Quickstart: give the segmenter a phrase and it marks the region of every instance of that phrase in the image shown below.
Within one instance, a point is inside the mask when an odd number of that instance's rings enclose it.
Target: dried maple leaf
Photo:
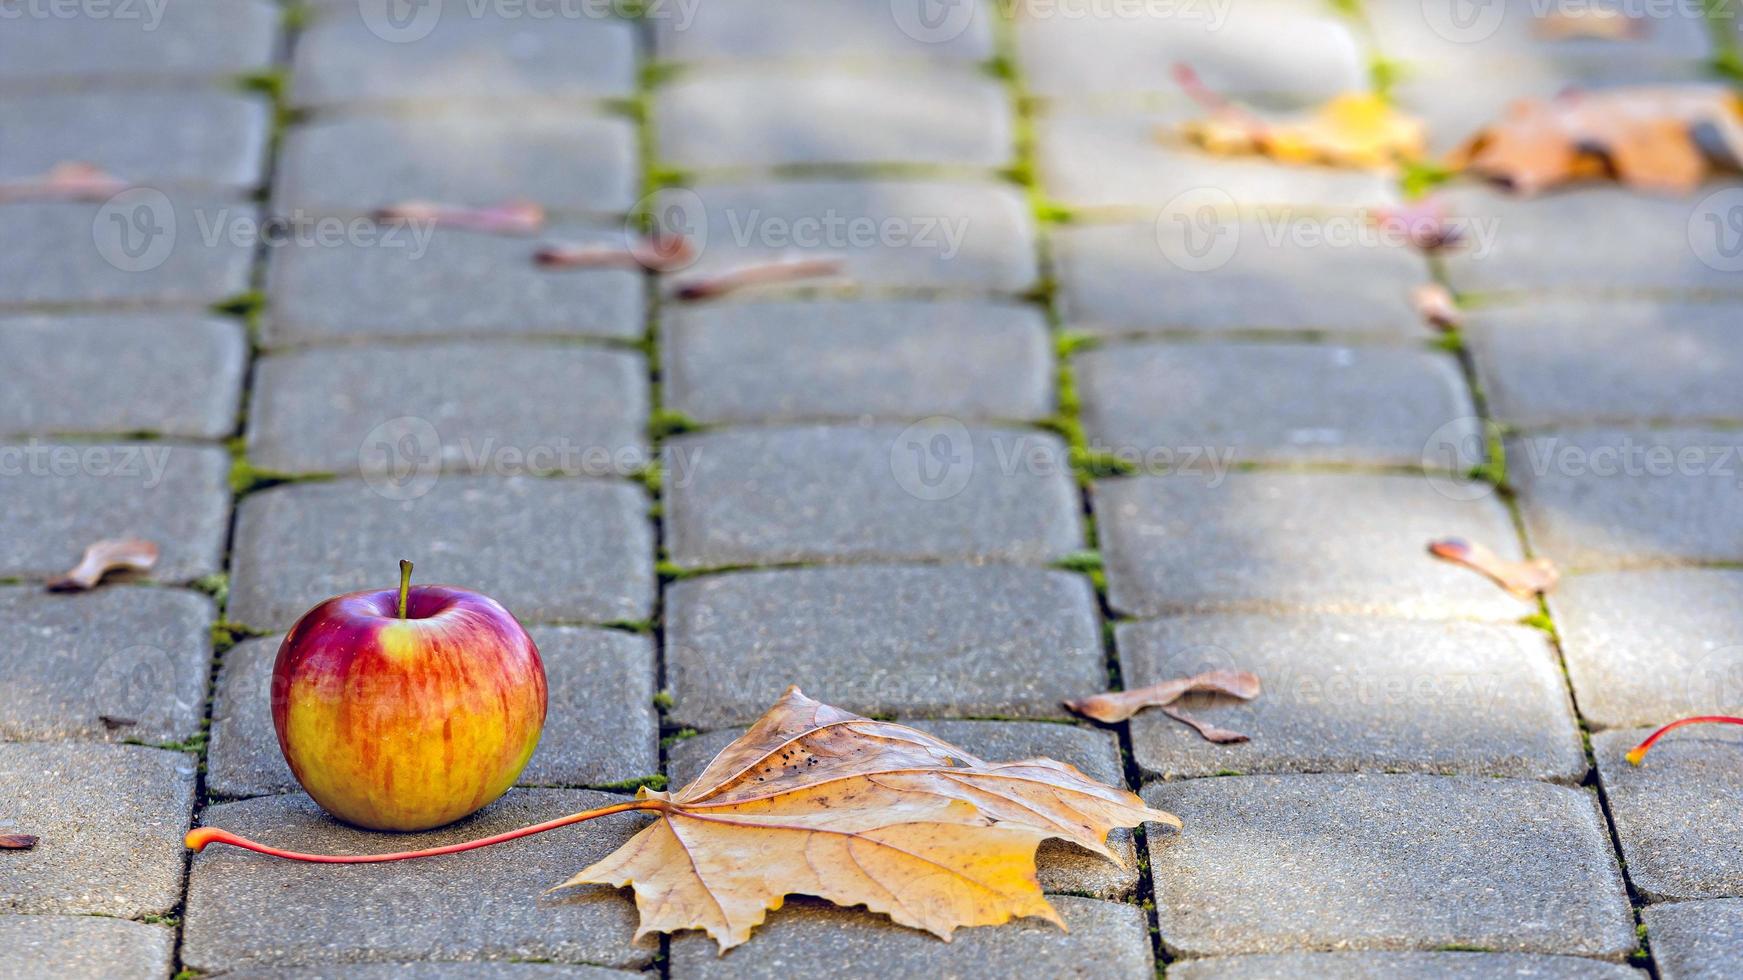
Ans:
[[[960,926],[1000,924],[1016,916],[1037,916],[1064,926],[1035,881],[1034,852],[1041,839],[1058,836],[1118,862],[1104,842],[1110,829],[1152,821],[1181,826],[1177,817],[1148,807],[1134,794],[1095,782],[1071,766],[1044,758],[990,764],[919,730],[866,718],[824,705],[791,688],[751,729],[721,751],[694,782],[671,794],[643,789],[634,800],[470,842],[421,851],[359,856],[307,855],[273,849],[213,828],[198,828],[186,836],[191,849],[222,842],[281,857],[330,863],[370,863],[461,851],[628,810],[652,811],[657,819],[614,853],[556,887],[596,884],[633,887],[641,919],[637,934],[703,929],[724,949],[740,944],[789,893],[812,894],[845,906],[861,905],[947,939]]]
[[[534,255],[535,260],[539,265],[556,268],[617,268],[644,269],[660,272],[684,268],[695,260],[696,252],[689,240],[683,236],[666,234],[645,237],[624,248],[606,245],[558,243],[542,246]]]
[[[1515,561],[1502,558],[1484,545],[1459,538],[1447,538],[1434,541],[1429,544],[1430,553],[1441,559],[1468,567],[1486,576],[1513,594],[1524,599],[1532,599],[1551,590],[1559,579],[1559,573],[1554,564],[1545,558]]]
[[[836,258],[798,258],[744,266],[710,277],[679,283],[674,291],[677,298],[685,300],[713,299],[748,287],[789,281],[835,276],[841,273],[844,267],[843,260]]]
[[[54,165],[46,174],[0,184],[0,203],[39,200],[62,201],[80,201],[103,200],[129,188],[128,182],[107,173],[91,163],[79,161],[66,161]]]
[[[397,220],[423,222],[491,234],[518,235],[535,235],[542,229],[545,219],[544,210],[535,203],[524,201],[511,201],[497,206],[480,208],[450,205],[424,201],[410,201],[376,210],[373,216],[377,221]]]
[[[1158,708],[1162,713],[1193,728],[1204,740],[1218,744],[1235,744],[1249,741],[1250,737],[1242,733],[1227,729],[1194,717],[1178,707],[1170,705]]]
[[[1067,708],[1096,720],[1110,724],[1129,719],[1144,707],[1166,707],[1189,693],[1220,693],[1248,701],[1260,694],[1260,682],[1257,676],[1247,671],[1213,670],[1188,677],[1173,679],[1131,690],[1107,692],[1064,702]]]
[[[38,844],[40,839],[36,836],[27,834],[8,834],[0,834],[0,849],[15,850],[28,850],[33,848]]]
[[[159,556],[158,546],[151,541],[140,539],[107,539],[98,541],[88,546],[78,564],[62,576],[48,583],[47,588],[51,591],[82,591],[94,588],[108,572],[120,570],[147,572],[154,566]]]
[[[1414,287],[1410,293],[1412,305],[1428,324],[1444,332],[1451,332],[1461,325],[1463,317],[1450,290],[1444,285],[1437,283],[1425,283]]]
[[[1426,252],[1440,251],[1462,244],[1464,240],[1464,230],[1449,222],[1445,204],[1437,198],[1431,196],[1393,207],[1380,207],[1370,213],[1370,222],[1377,228],[1400,237],[1411,246]]]
[[[1327,165],[1360,168],[1382,168],[1402,160],[1422,158],[1427,146],[1426,128],[1421,121],[1398,111],[1379,94],[1368,92],[1343,93],[1304,115],[1292,119],[1268,120],[1207,90],[1187,66],[1176,66],[1176,77],[1187,93],[1210,111],[1207,117],[1182,124],[1180,133],[1208,151],[1226,154],[1259,154],[1287,163]]]

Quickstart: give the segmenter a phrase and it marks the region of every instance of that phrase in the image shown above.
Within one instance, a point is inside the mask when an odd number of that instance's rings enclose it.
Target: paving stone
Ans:
[[[0,318],[0,433],[126,433],[148,431],[168,436],[220,439],[234,429],[247,354],[247,341],[241,325],[212,318],[160,316],[42,317]]]
[[[1460,431],[1450,441],[1480,443],[1479,424],[1456,360],[1425,350],[1302,344],[1121,344],[1074,357],[1083,394],[1083,419],[1091,444],[1144,461],[1154,450],[1208,449],[1222,459],[1421,465],[1425,446],[1452,426]]]
[[[1332,612],[1380,612],[1412,616],[1514,620],[1535,610],[1466,569],[1430,557],[1425,548],[1432,539],[1453,536],[1483,542],[1505,558],[1520,558],[1516,535],[1504,509],[1479,485],[1415,476],[1245,472],[1214,474],[1179,475],[1111,480],[1096,484],[1093,497],[1107,569],[1110,602],[1116,611],[1136,616],[1221,608],[1309,608]]]
[[[843,276],[791,284],[802,288],[846,283],[869,288],[982,290],[1015,293],[1027,289],[1037,277],[1034,221],[1028,205],[1013,188],[991,184],[904,181],[862,182],[814,180],[779,183],[717,184],[663,190],[656,199],[656,211],[702,250],[696,263],[670,279],[683,283],[748,266],[808,257],[838,259],[843,263]]]
[[[1431,952],[1347,952],[1259,954],[1170,962],[1169,974],[1179,980],[1273,980],[1309,976],[1330,980],[1495,980],[1510,977],[1528,977],[1546,980],[1642,980],[1645,974],[1620,964],[1570,956],[1453,951]]]
[[[36,93],[0,99],[0,129],[8,133],[4,146],[0,146],[0,181],[35,178],[66,160],[86,161],[128,181],[142,184],[159,182],[251,187],[260,181],[270,126],[270,106],[258,97],[212,91],[139,92],[107,92],[99,93]]]
[[[1340,950],[1429,950],[1450,945],[1483,947],[1501,952],[1558,952],[1619,959],[1636,947],[1632,912],[1595,798],[1585,790],[1526,781],[1408,775],[1235,776],[1154,784],[1143,794],[1151,804],[1181,816],[1186,830],[1149,835],[1161,941],[1176,956],[1280,952],[1335,947]]]
[[[571,978],[575,980],[621,980],[637,974],[602,967],[545,963],[499,962],[417,962],[410,963],[345,964],[331,967],[285,967],[247,968],[223,973],[224,980],[396,980],[413,974],[423,980],[543,980],[547,978]]]
[[[636,31],[632,24],[606,15],[600,4],[568,4],[541,8],[547,15],[534,17],[532,6],[471,7],[430,5],[418,8],[408,22],[393,0],[361,0],[324,6],[298,39],[293,66],[291,100],[298,106],[361,102],[414,101],[445,103],[468,99],[486,99],[509,103],[528,98],[595,99],[632,96],[636,86]]]
[[[772,913],[752,937],[756,940],[719,955],[714,942],[698,932],[681,933],[671,942],[671,976],[675,978],[783,978],[806,973],[836,977],[944,976],[954,978],[1001,978],[1013,976],[1151,978],[1155,973],[1143,911],[1136,906],[1071,896],[1054,896],[1049,899],[1069,927],[1068,933],[1039,919],[1018,919],[998,927],[961,929],[947,946],[925,932],[898,926],[861,908],[841,909],[807,898],[790,899],[782,910]]]
[[[0,647],[9,652],[0,662],[0,687],[8,692],[0,708],[0,737],[25,740],[66,739],[135,739],[154,742],[175,742],[194,736],[201,728],[211,653],[210,628],[217,610],[206,596],[169,589],[113,586],[85,595],[48,594],[36,586],[0,587]]]
[[[647,500],[641,489],[622,482],[567,478],[443,476],[431,482],[416,477],[405,485],[385,479],[292,485],[250,495],[238,509],[229,618],[259,629],[285,629],[312,606],[333,595],[392,584],[393,560],[408,556],[419,564],[422,581],[455,583],[495,597],[524,622],[641,620],[649,614],[653,591],[653,535],[646,520]]]
[[[957,72],[934,71],[900,75],[833,72],[697,72],[656,90],[654,112],[656,145],[661,163],[688,169],[793,165],[904,163],[996,167],[1011,160],[1015,138],[1008,93],[993,79],[967,66]]]
[[[995,55],[991,24],[996,15],[991,5],[975,0],[945,9],[928,7],[925,0],[849,0],[821,5],[807,0],[710,0],[690,5],[667,4],[663,10],[645,18],[653,25],[656,50],[662,60],[686,62],[815,61],[834,66],[852,63],[877,66],[892,60],[980,63]]]
[[[1063,443],[1051,435],[1027,430],[983,428],[972,431],[946,418],[907,427],[817,427],[716,432],[667,442],[664,452],[666,543],[673,562],[686,567],[805,561],[966,559],[1038,562],[1059,558],[1082,545],[1078,506]]]
[[[33,849],[5,854],[6,877],[0,888],[0,912],[67,913],[132,917],[166,914],[182,900],[183,836],[189,826],[195,794],[196,760],[191,755],[140,746],[57,743],[0,743],[0,784],[7,788],[0,800],[0,832],[27,833],[41,838]]]
[[[1054,0],[1024,0],[1016,5],[1016,47],[1028,87],[1038,94],[1060,100],[1156,93],[1177,96],[1181,90],[1172,70],[1176,63],[1189,63],[1211,91],[1248,98],[1264,95],[1311,105],[1341,92],[1368,87],[1364,57],[1351,31],[1322,5],[1293,3],[1084,5]]]
[[[1200,113],[1197,109],[1090,116],[1063,115],[1046,118],[1039,127],[1039,168],[1043,184],[1051,199],[1080,211],[1130,213],[1154,220],[1159,208],[1168,210],[1174,223],[1200,223],[1202,205],[1263,210],[1264,219],[1277,225],[1306,218],[1317,211],[1369,208],[1394,202],[1398,195],[1392,184],[1375,172],[1295,166],[1258,159],[1209,154],[1167,134]]]
[[[275,4],[258,0],[191,0],[177,3],[115,5],[112,16],[56,16],[52,5],[19,5],[0,39],[0,79],[12,90],[36,83],[129,83],[144,79],[163,80],[222,79],[269,67],[278,39],[281,11]]]
[[[1743,794],[1743,738],[1730,726],[1701,726],[1668,734],[1656,744],[1639,767],[1630,765],[1623,756],[1652,733],[1652,728],[1622,729],[1595,734],[1591,742],[1610,813],[1634,889],[1647,901],[1743,896],[1743,820],[1735,803]]]
[[[1568,576],[1549,597],[1569,675],[1583,716],[1596,727],[1658,725],[1684,716],[1743,713],[1743,571],[1711,569],[1665,569]]]
[[[1659,977],[1663,980],[1722,980],[1743,971],[1743,899],[1724,899],[1652,906],[1642,910],[1642,917],[1648,929]]]
[[[222,569],[228,522],[227,456],[222,450],[161,443],[62,443],[34,440],[0,446],[0,500],[6,500],[7,541],[0,553],[0,577],[48,578],[62,574],[75,565],[89,544],[107,538],[142,537],[158,544],[161,556],[149,577],[160,582],[185,582]]]
[[[184,916],[182,958],[185,967],[211,973],[238,967],[395,960],[502,960],[510,957],[635,968],[648,964],[658,947],[630,943],[637,916],[628,892],[591,885],[550,895],[544,892],[623,844],[646,820],[629,813],[593,820],[559,834],[539,835],[468,853],[391,864],[328,866],[286,862],[219,845],[194,856]],[[516,789],[476,815],[435,831],[389,835],[359,830],[331,819],[303,794],[257,798],[209,807],[202,822],[278,847],[334,853],[363,853],[444,845],[493,834],[625,799],[587,790]]]
[[[1075,766],[1093,778],[1117,786],[1125,786],[1117,743],[1111,731],[1056,724],[977,720],[958,721],[902,719],[902,723],[917,727],[990,761],[1007,761],[1038,757],[1053,758]],[[1124,867],[1056,838],[1042,843],[1037,853],[1038,880],[1044,890],[1111,899],[1130,897],[1137,885],[1136,857],[1131,831],[1117,828],[1109,835],[1108,845],[1124,859]],[[674,786],[683,786],[698,776],[715,754],[744,730],[735,728],[710,732],[674,743],[668,753],[667,769]]]
[[[1045,317],[1033,306],[955,302],[821,302],[724,303],[677,307],[662,317],[662,380],[664,404],[697,420],[712,422],[772,422],[871,417],[905,419],[944,415],[966,420],[1034,420],[1051,414],[1053,364]]]
[[[1066,716],[1059,702],[1106,683],[1093,593],[1083,578],[1062,572],[1001,566],[943,568],[862,566],[711,575],[673,584],[667,590],[667,665],[674,722],[704,729],[755,721],[791,683],[832,704],[864,714]]]
[[[1193,330],[1216,331],[1252,329],[1334,331],[1413,338],[1424,336],[1421,316],[1410,306],[1410,289],[1429,280],[1428,268],[1420,256],[1404,248],[1373,244],[1333,247],[1275,234],[1277,229],[1254,219],[1218,221],[1203,238],[1205,227],[1148,221],[1125,224],[1064,226],[1051,234],[1063,316],[1070,329],[1102,334]],[[1297,227],[1312,229],[1312,218]]]
[[[1587,769],[1579,732],[1554,650],[1543,633],[1525,627],[1461,622],[1420,622],[1337,615],[1206,615],[1121,624],[1116,633],[1126,687],[1135,688],[1212,669],[1250,670],[1262,678],[1263,694],[1251,702],[1194,694],[1181,703],[1194,717],[1252,736],[1250,743],[1215,745],[1158,711],[1143,711],[1130,722],[1134,757],[1145,771],[1167,778],[1216,775],[1221,772],[1411,772],[1503,776],[1577,782]]]
[[[258,211],[253,205],[209,196],[170,195],[141,186],[103,202],[38,202],[7,205],[0,226],[0,306],[94,303],[206,306],[247,291],[254,247],[258,240]]]
[[[1537,0],[1514,0],[1465,8],[1456,0],[1430,0],[1421,4],[1377,4],[1366,11],[1377,48],[1393,59],[1448,68],[1463,68],[1475,75],[1554,71],[1569,81],[1609,76],[1639,79],[1662,61],[1698,61],[1711,55],[1711,43],[1700,3],[1611,3],[1547,5]],[[1594,36],[1551,39],[1544,36],[1544,17],[1547,12],[1580,13],[1587,10],[1622,10],[1634,14],[1641,34],[1632,39],[1606,39]]]
[[[629,476],[650,461],[642,426],[648,412],[647,365],[639,354],[569,345],[447,342],[433,345],[305,350],[263,358],[257,364],[248,438],[248,458],[254,465],[277,472],[390,473],[410,462],[453,470],[495,473],[556,473]],[[415,461],[400,443],[409,433],[416,446]]]
[[[1515,198],[1487,189],[1457,186],[1441,195],[1453,221],[1495,229],[1494,240],[1487,248],[1451,251],[1443,260],[1450,286],[1462,293],[1492,293],[1552,290],[1587,296],[1604,291],[1619,293],[1660,290],[1737,292],[1743,285],[1743,246],[1727,231],[1735,211],[1743,207],[1743,187],[1711,183],[1686,196],[1666,196],[1607,187],[1568,190],[1531,198]],[[1628,235],[1616,235],[1617,228],[1628,228]]]
[[[388,224],[380,227],[379,244],[275,249],[269,263],[268,288],[271,312],[266,318],[266,340],[275,344],[328,340],[421,336],[587,336],[626,340],[639,340],[644,332],[645,289],[641,272],[623,269],[553,270],[533,264],[534,245],[526,239]],[[548,240],[623,247],[623,234],[600,226],[563,224],[548,228]]]
[[[1743,559],[1743,486],[1739,465],[1743,449],[1743,433],[1721,429],[1639,429],[1607,428],[1565,430],[1519,437],[1507,443],[1509,480],[1519,486],[1525,523],[1535,549],[1556,561],[1564,570],[1701,561],[1735,561]]]
[[[130,977],[135,978],[169,978],[175,941],[173,929],[112,918],[81,915],[0,915],[0,976],[23,978],[37,977],[78,978]]]
[[[558,108],[520,107],[511,115],[471,112],[426,113],[415,116],[348,116],[291,128],[287,136],[274,197],[281,211],[362,212],[411,200],[486,207],[514,200],[529,200],[556,210],[617,214],[629,210],[638,195],[640,175],[634,126],[626,119],[594,117]]]
[[[1743,311],[1736,306],[1627,301],[1603,303],[1537,300],[1527,305],[1485,308],[1471,312],[1464,329],[1494,414],[1514,424],[1532,426],[1602,421],[1655,421],[1743,419],[1743,392],[1733,382],[1743,370],[1743,336],[1735,327]],[[1648,349],[1652,357],[1637,356]]]

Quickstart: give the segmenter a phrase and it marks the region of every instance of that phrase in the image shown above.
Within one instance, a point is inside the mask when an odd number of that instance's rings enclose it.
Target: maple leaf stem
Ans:
[[[1663,736],[1673,730],[1686,725],[1705,723],[1718,723],[1743,725],[1743,717],[1723,716],[1695,716],[1681,719],[1662,726],[1626,754],[1627,761],[1634,765],[1640,765],[1648,751]]]
[[[192,830],[185,836],[185,846],[197,852],[214,843],[221,843],[284,859],[315,863],[350,864],[377,863],[458,853],[541,833],[551,830],[605,816],[628,811],[662,809],[668,805],[662,800],[647,799],[627,802],[575,813],[548,821],[465,842],[426,849],[369,855],[328,855],[297,852],[270,847],[217,828],[203,827]]]

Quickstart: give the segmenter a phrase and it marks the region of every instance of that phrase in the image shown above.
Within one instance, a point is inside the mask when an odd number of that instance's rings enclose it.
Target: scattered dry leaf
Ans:
[[[62,576],[48,583],[47,588],[51,591],[82,591],[94,588],[108,572],[121,570],[147,572],[155,565],[159,555],[158,545],[150,541],[141,539],[108,539],[97,541],[89,546],[78,564]]]
[[[717,298],[739,290],[759,285],[839,275],[844,269],[843,260],[836,258],[800,258],[745,266],[710,277],[679,283],[674,292],[678,299],[697,300]]]
[[[134,726],[138,724],[138,719],[105,714],[101,714],[97,717],[107,730],[113,731],[121,728]]]
[[[1457,329],[1462,323],[1462,313],[1458,308],[1454,296],[1446,286],[1438,283],[1425,283],[1414,287],[1411,292],[1412,305],[1430,325],[1443,332],[1450,332]]]
[[[1486,576],[1513,594],[1524,599],[1532,599],[1551,590],[1559,579],[1559,572],[1547,558],[1541,558],[1519,561],[1504,559],[1484,545],[1459,538],[1447,538],[1430,542],[1429,549],[1431,554],[1444,560],[1466,566]]]
[[[54,165],[45,175],[0,183],[0,203],[10,203],[22,201],[80,201],[103,200],[129,188],[129,183],[111,175],[89,162],[67,161]]]
[[[1172,704],[1158,708],[1164,714],[1193,728],[1206,740],[1218,744],[1232,744],[1250,741],[1249,735],[1223,728],[1197,718]]]
[[[512,201],[496,206],[479,208],[422,201],[411,201],[378,209],[373,216],[379,221],[398,220],[429,223],[485,233],[508,235],[534,235],[542,229],[545,219],[544,210],[534,202]]]
[[[596,244],[553,243],[542,247],[534,255],[537,264],[555,268],[623,268],[664,272],[685,267],[695,260],[695,250],[685,236],[668,234],[645,237],[625,248]]]
[[[1464,231],[1450,223],[1445,205],[1437,198],[1430,196],[1393,207],[1379,207],[1369,214],[1371,223],[1382,230],[1400,236],[1412,246],[1426,252],[1438,251],[1463,244]]]
[[[1610,8],[1584,6],[1550,11],[1536,21],[1532,30],[1538,38],[1545,40],[1589,39],[1623,41],[1641,41],[1649,35],[1649,24],[1645,19],[1631,12]]]
[[[1722,86],[1691,85],[1566,92],[1551,99],[1525,99],[1512,103],[1499,121],[1481,130],[1449,156],[1449,165],[1496,181],[1526,195],[1566,182],[1609,177],[1642,188],[1681,193],[1695,189],[1713,168],[1694,131],[1710,131],[1722,144],[1732,161],[1743,158],[1743,104],[1736,93]]]
[[[28,850],[34,848],[39,842],[40,838],[34,835],[9,833],[0,835],[0,849],[13,850]]]
[[[1096,720],[1110,724],[1129,719],[1144,707],[1165,707],[1189,693],[1220,693],[1248,701],[1260,693],[1260,678],[1249,672],[1218,669],[1183,678],[1174,679],[1132,690],[1107,692],[1064,702],[1067,708]]]
[[[1382,97],[1372,92],[1344,92],[1306,115],[1271,121],[1208,90],[1188,66],[1176,66],[1175,76],[1186,92],[1208,110],[1207,117],[1183,124],[1180,133],[1209,152],[1234,155],[1255,153],[1288,163],[1317,164],[1357,168],[1382,168],[1402,160],[1418,159],[1427,151],[1426,129],[1422,122],[1397,110]]]

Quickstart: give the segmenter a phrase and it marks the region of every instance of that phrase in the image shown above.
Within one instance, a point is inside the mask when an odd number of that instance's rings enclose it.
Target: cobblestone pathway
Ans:
[[[0,976],[391,976],[620,976],[1172,975],[1200,980],[1281,976],[1713,977],[1743,973],[1743,738],[1681,733],[1635,770],[1621,760],[1644,728],[1690,713],[1743,711],[1743,278],[1743,184],[1714,184],[1683,200],[1600,186],[1523,202],[1464,183],[1442,190],[1475,240],[1442,262],[1374,238],[1363,215],[1403,195],[1383,177],[1213,156],[1157,140],[1157,126],[1193,115],[1171,73],[1184,60],[1216,91],[1281,110],[1382,83],[1448,147],[1513,98],[1584,84],[1700,80],[1735,53],[1736,5],[1649,4],[1645,39],[1543,41],[1531,26],[1548,2],[928,2],[924,0],[649,0],[630,17],[581,0],[326,0],[283,10],[260,0],[0,1],[0,182],[83,159],[141,185],[105,202],[0,205],[0,829],[41,835],[35,851],[0,853]],[[531,626],[552,678],[551,722],[521,787],[473,819],[415,840],[455,841],[596,805],[650,780],[682,781],[792,681],[835,705],[910,720],[989,757],[1057,756],[1183,816],[1186,832],[1120,833],[1131,870],[1049,845],[1041,874],[1071,932],[1031,923],[966,931],[950,946],[856,912],[796,900],[730,956],[696,934],[635,946],[633,904],[617,890],[541,894],[634,831],[630,814],[462,856],[359,869],[286,865],[222,847],[188,860],[180,835],[199,821],[302,849],[381,848],[380,839],[327,821],[295,787],[271,737],[266,693],[277,635],[318,598],[393,581],[398,558],[501,599]],[[1213,667],[1255,669],[1267,690],[1255,703],[1201,712],[1255,738],[1217,747],[1152,714],[1108,730],[1069,719],[1061,698]],[[536,266],[539,241],[623,246],[626,216],[693,237],[698,261],[668,274]],[[1554,558],[1569,576],[1542,609],[1423,553],[1446,534]],[[93,539],[126,533],[162,543],[155,580],[68,598],[41,589]],[[370,219],[372,209],[413,198],[479,206],[529,198],[552,215],[539,240]],[[687,302],[686,283],[790,254],[840,259],[841,276]],[[1470,316],[1462,335],[1440,339],[1410,309],[1410,289],[1437,280],[1458,290]]]

